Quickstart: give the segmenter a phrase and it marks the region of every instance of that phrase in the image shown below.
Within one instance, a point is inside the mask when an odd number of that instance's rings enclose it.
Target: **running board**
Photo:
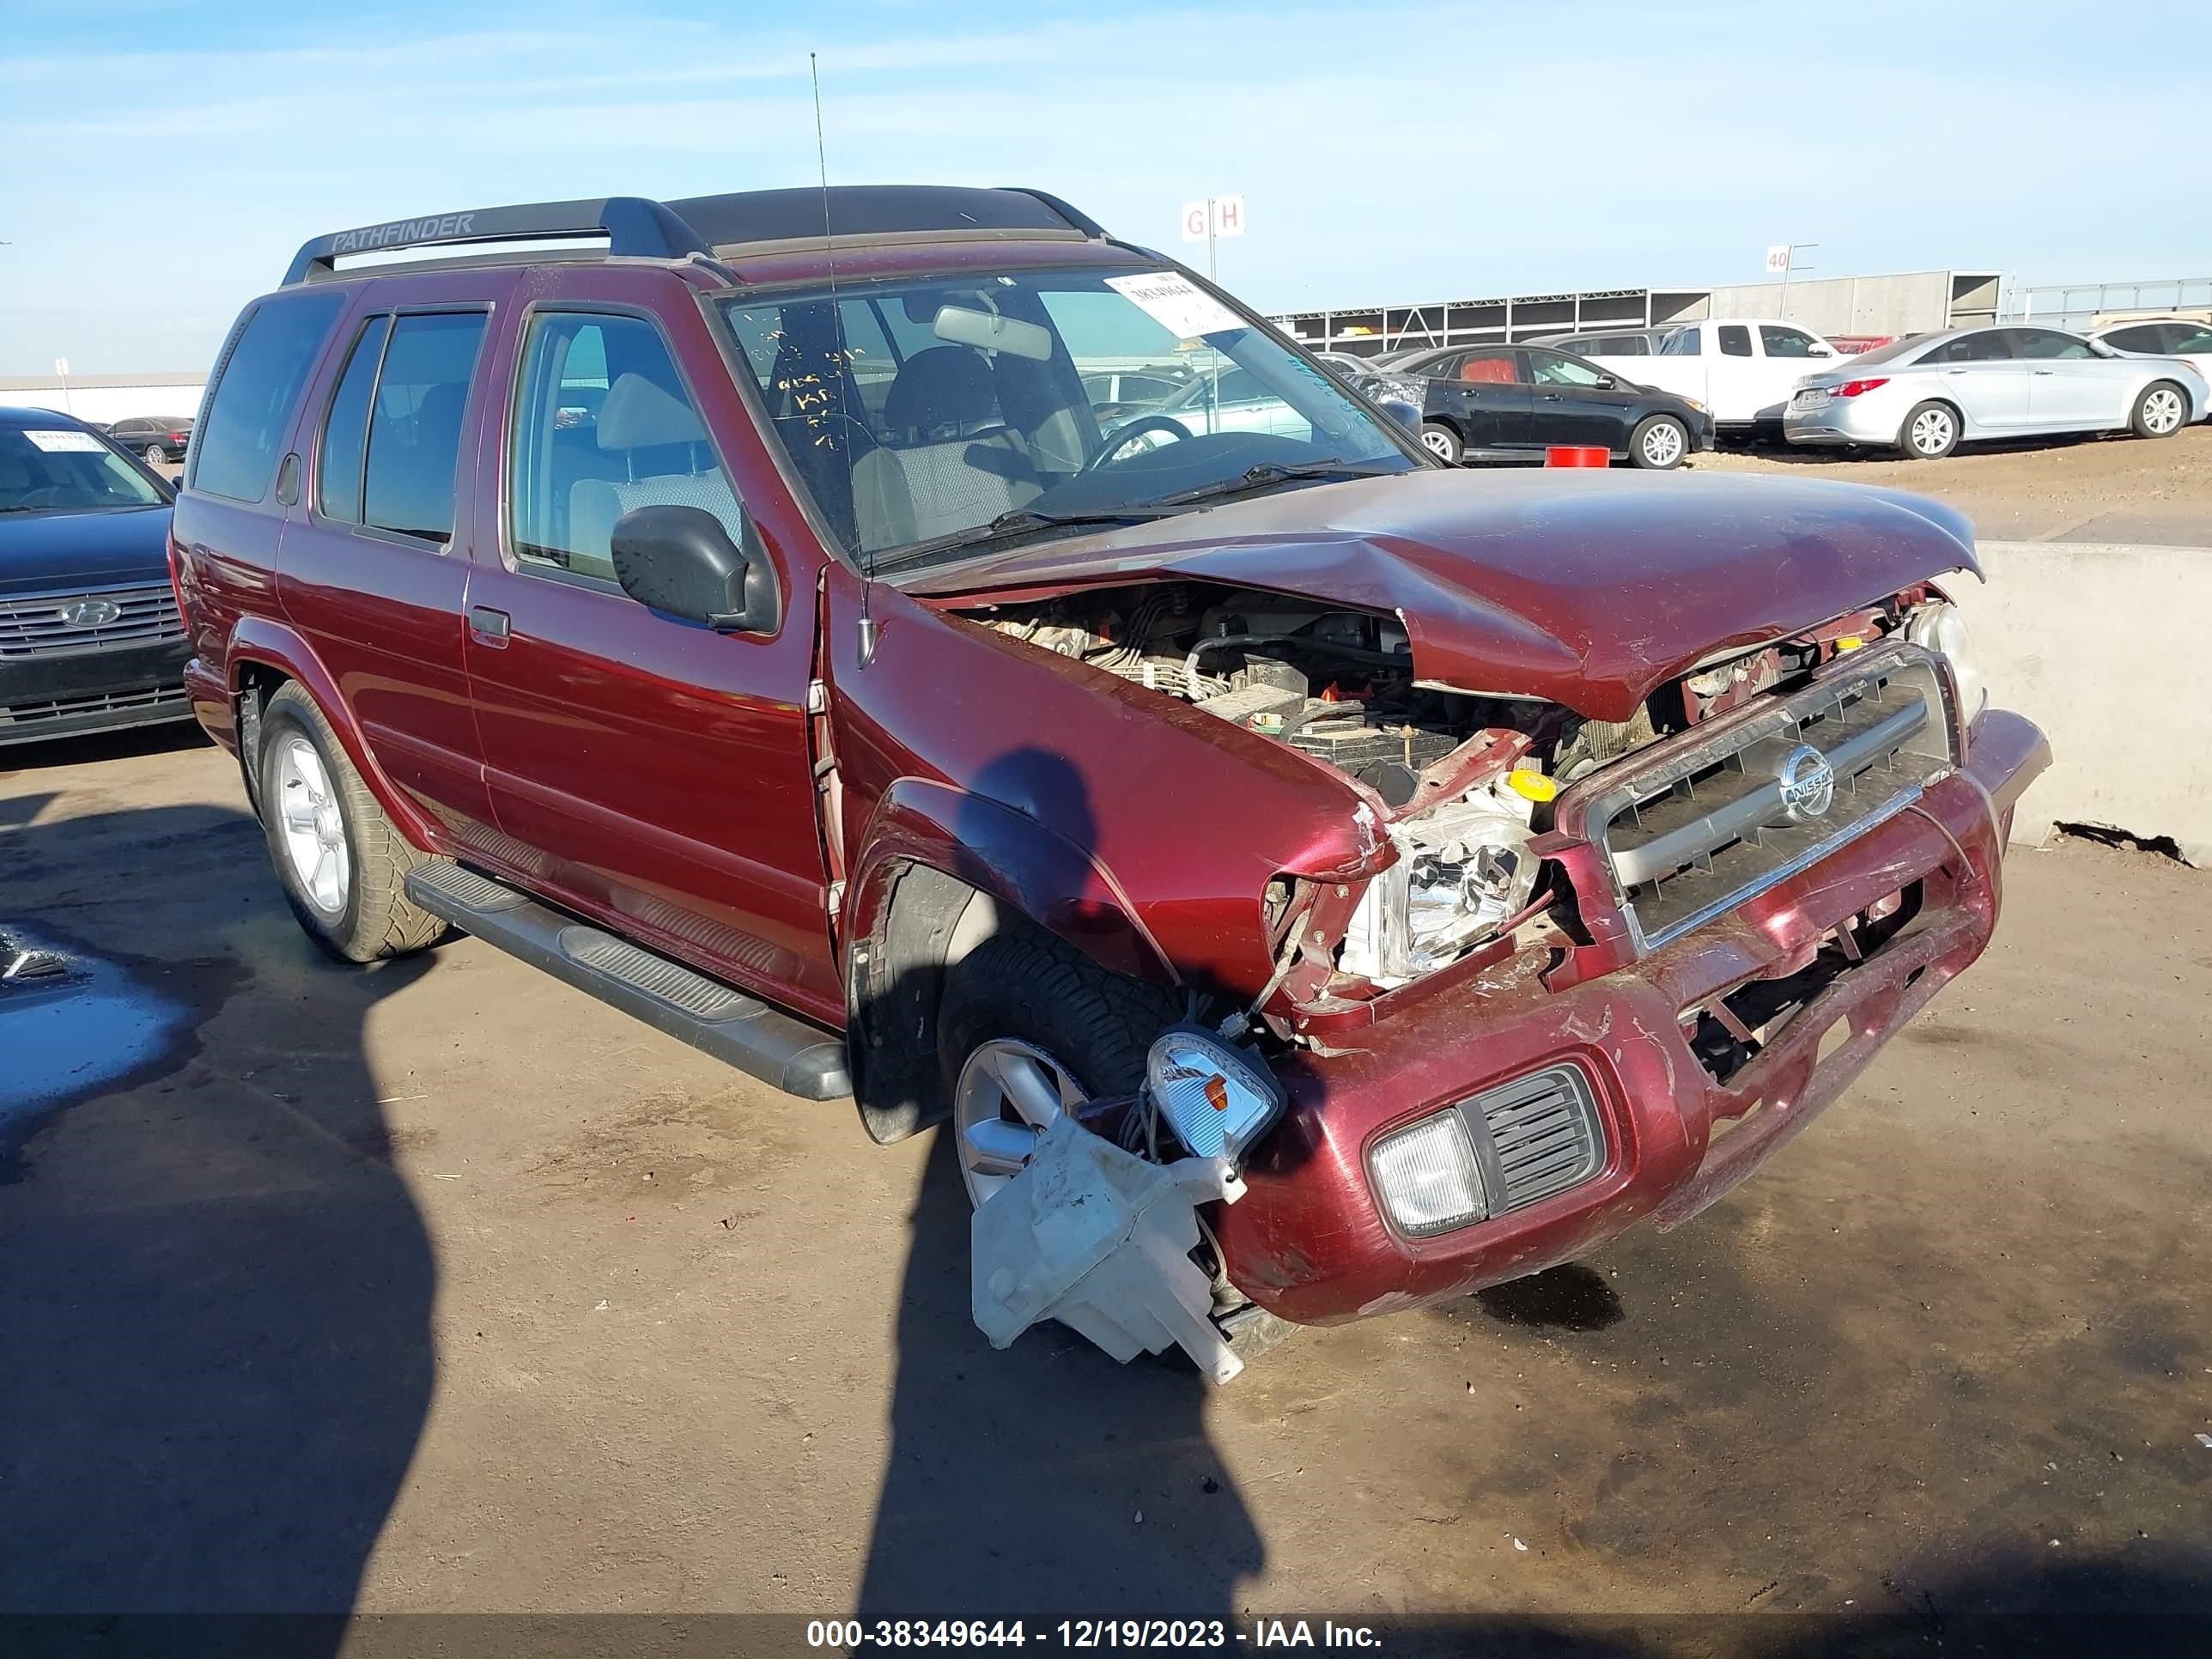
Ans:
[[[405,877],[404,890],[410,902],[462,930],[787,1093],[811,1101],[842,1098],[852,1091],[842,1039],[638,945],[552,909],[517,889],[448,862],[436,861],[420,865]]]

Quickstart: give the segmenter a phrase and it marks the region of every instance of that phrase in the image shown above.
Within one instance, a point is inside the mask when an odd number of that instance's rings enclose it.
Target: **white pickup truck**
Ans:
[[[1764,422],[1779,422],[1790,398],[1802,379],[1834,367],[1843,353],[1827,341],[1798,326],[1775,319],[1725,319],[1682,324],[1662,338],[1655,355],[1631,356],[1592,356],[1588,359],[1622,380],[1677,393],[1707,407],[1719,427],[1744,427]]]

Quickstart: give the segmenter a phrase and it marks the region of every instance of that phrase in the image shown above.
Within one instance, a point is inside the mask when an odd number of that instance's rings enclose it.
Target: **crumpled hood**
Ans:
[[[1626,720],[1652,692],[1709,654],[1796,633],[1950,570],[1978,570],[1969,521],[1942,503],[1900,491],[1765,475],[1424,471],[1283,491],[1098,535],[1054,541],[901,580],[906,591],[939,599],[1026,599],[1156,577],[1179,577],[1290,593],[1401,616],[1419,675],[1462,690],[1547,698],[1593,719]]]

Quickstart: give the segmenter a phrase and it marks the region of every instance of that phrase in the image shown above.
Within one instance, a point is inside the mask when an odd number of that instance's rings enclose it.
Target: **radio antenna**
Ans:
[[[837,295],[832,221],[817,54],[810,50],[809,59],[817,145],[817,165],[823,206],[825,259],[836,353],[832,371],[834,434],[832,443],[845,448],[848,467],[853,458],[848,414],[844,406],[843,392],[848,362],[841,305]],[[872,553],[860,543],[856,524],[855,542],[860,562],[861,583],[857,629],[859,667],[868,667],[875,655],[878,635],[871,607],[874,560]]]

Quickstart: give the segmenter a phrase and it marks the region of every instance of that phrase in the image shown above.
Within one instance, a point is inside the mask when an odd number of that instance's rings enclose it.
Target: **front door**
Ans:
[[[486,469],[504,468],[506,516],[486,531],[467,605],[469,670],[495,812],[507,844],[500,863],[530,885],[661,949],[817,1018],[842,1022],[843,995],[830,945],[828,890],[817,819],[805,708],[813,647],[814,571],[792,580],[793,560],[779,557],[783,614],[773,634],[726,634],[645,609],[615,581],[610,535],[623,514],[646,505],[686,505],[714,514],[735,540],[763,534],[743,507],[747,471],[764,465],[756,448],[733,454],[751,432],[687,290],[663,313],[616,309],[589,299],[600,273],[570,273],[574,298],[538,304],[517,321],[505,357],[515,366],[504,453],[486,455]],[[723,377],[710,403],[678,367],[674,337]]]
[[[1531,442],[1539,447],[1557,445],[1601,447],[1613,453],[1626,453],[1635,396],[1620,389],[1617,378],[1579,358],[1553,349],[1523,348],[1531,392]]]
[[[2127,422],[2141,368],[2123,359],[2100,357],[2081,338],[2058,331],[2025,327],[2008,330],[2015,354],[2026,366],[2029,419],[2037,428],[2115,428]]]

